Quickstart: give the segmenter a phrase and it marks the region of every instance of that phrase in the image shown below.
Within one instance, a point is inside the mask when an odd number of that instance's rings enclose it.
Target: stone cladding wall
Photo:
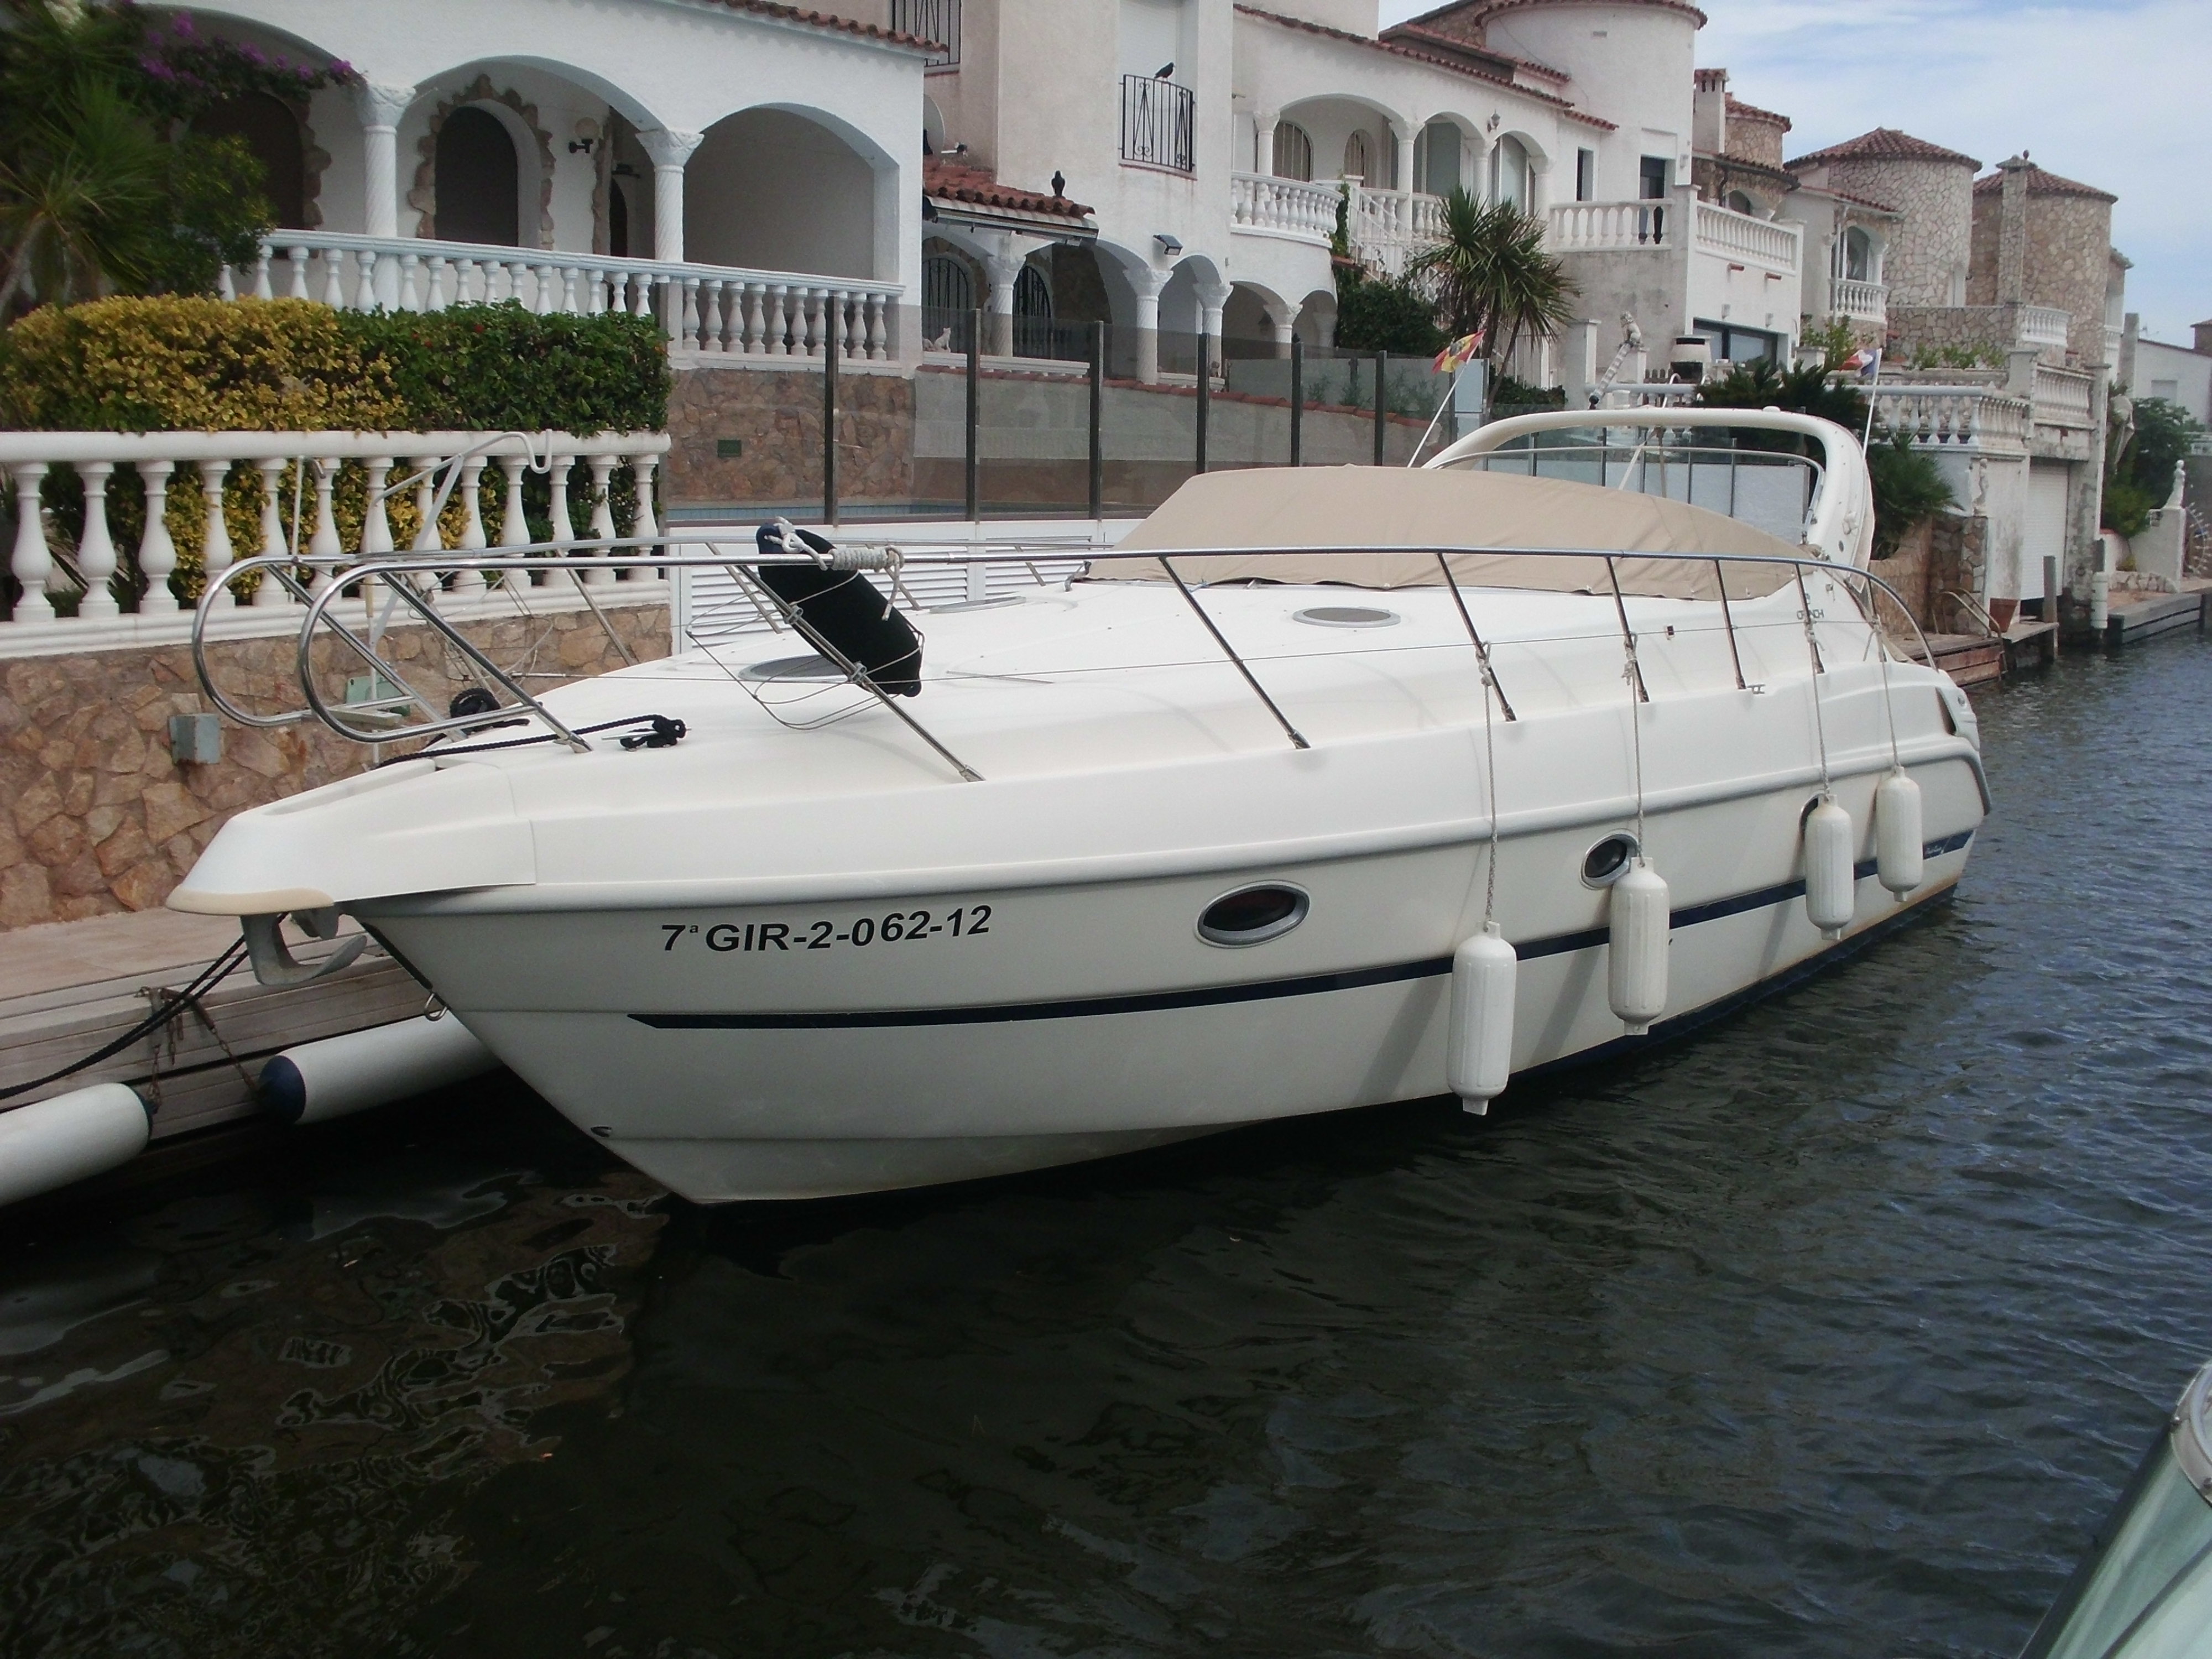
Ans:
[[[371,753],[312,722],[268,730],[224,724],[222,759],[211,764],[179,764],[170,757],[169,715],[207,711],[186,644],[0,661],[0,930],[155,907],[165,899],[232,814],[366,769]],[[460,630],[506,669],[585,678],[622,665],[622,658],[589,611],[464,624]],[[209,653],[220,684],[248,708],[297,707],[295,636],[214,642]],[[468,682],[446,644],[428,627],[391,629],[386,646],[411,684],[441,702]],[[640,660],[667,655],[668,616],[665,605],[610,605],[601,601],[611,623]],[[337,683],[348,669],[324,641],[320,653]]]
[[[1727,125],[1726,153],[1729,157],[1780,170],[1784,162],[1785,136],[1790,128],[1787,121],[1764,114],[1750,114],[1739,106],[1729,109]]]
[[[2106,354],[2105,306],[2111,267],[2111,203],[2089,196],[2040,192],[2031,189],[2026,198],[2027,232],[2022,301],[2069,312],[2069,356],[2077,365],[2102,362]],[[1967,296],[1970,306],[1995,305],[2002,300],[1998,277],[2002,222],[2002,196],[1994,191],[1973,197]]]
[[[1863,159],[1834,161],[1826,167],[1826,181],[1831,187],[1897,209],[1903,216],[1887,228],[1883,272],[1891,306],[1947,306],[1954,303],[1954,276],[1967,270],[1973,217],[1972,168],[1962,163],[1900,159]]]
[[[661,476],[662,501],[669,507],[817,507],[823,498],[823,378],[819,368],[768,370],[713,364],[678,368],[667,415],[672,447]],[[848,366],[839,377],[840,496],[851,506],[903,504],[913,492],[915,398],[912,377],[896,373],[855,370]],[[719,452],[734,442],[736,455]]]

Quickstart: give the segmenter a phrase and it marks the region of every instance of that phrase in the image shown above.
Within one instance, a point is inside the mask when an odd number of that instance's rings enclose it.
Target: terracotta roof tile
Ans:
[[[1817,163],[1850,160],[1906,160],[1951,162],[1978,169],[1982,164],[1978,160],[1918,138],[1896,129],[1877,128],[1858,137],[1789,161],[1785,165],[1792,169]]]
[[[912,33],[891,30],[836,15],[768,0],[714,0],[727,9],[901,46],[939,50],[944,45]]]
[[[1488,82],[1557,108],[1563,115],[1607,131],[1615,130],[1615,125],[1582,110],[1562,97],[1535,88],[1520,86],[1504,77],[1486,72],[1464,60],[1399,45],[1391,40],[1369,37],[1269,11],[1253,5],[1239,3],[1235,8],[1238,13],[1292,29],[1424,63],[1473,79]]]
[[[1438,17],[1459,14],[1468,22],[1479,24],[1498,14],[1536,4],[1556,3],[1556,0],[1453,0],[1453,3],[1438,6],[1408,21],[1418,25]],[[1686,0],[1589,0],[1593,3],[1613,3],[1648,6],[1686,14],[1695,19],[1701,29],[1708,21],[1705,13]]]
[[[1790,118],[1782,114],[1752,105],[1729,94],[1727,97],[1727,109],[1730,116],[1780,124],[1785,131],[1793,127]]]
[[[1418,40],[1436,50],[1486,59],[1565,86],[1572,77],[1565,71],[1485,45],[1480,45],[1408,22],[1383,29],[1381,38],[1388,41]]]
[[[2030,195],[2051,195],[2080,197],[2114,203],[2118,199],[2115,194],[2089,185],[2053,174],[2031,163],[2027,169],[2027,191]],[[2002,168],[1974,181],[1973,191],[1978,197],[2001,194],[2004,173]]]
[[[1092,210],[1063,197],[999,184],[989,170],[933,156],[924,157],[922,172],[925,194],[941,200],[1066,218],[1077,221],[1087,219]]]

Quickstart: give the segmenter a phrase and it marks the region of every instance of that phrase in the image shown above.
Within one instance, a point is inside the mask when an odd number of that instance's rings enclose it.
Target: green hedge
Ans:
[[[46,430],[466,429],[658,430],[665,425],[671,380],[661,334],[655,319],[620,313],[538,316],[514,303],[458,307],[436,313],[343,312],[307,301],[225,301],[207,297],[118,298],[33,312],[0,336],[0,425]]]

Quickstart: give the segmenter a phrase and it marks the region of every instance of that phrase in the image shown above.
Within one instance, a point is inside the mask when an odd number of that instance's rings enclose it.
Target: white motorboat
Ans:
[[[484,663],[517,706],[425,723],[426,752],[234,817],[170,903],[242,918],[260,973],[292,973],[278,922],[356,916],[512,1069],[613,1152],[694,1200],[786,1199],[951,1182],[1091,1158],[1267,1120],[1459,1092],[1477,1109],[1515,1073],[1633,1048],[1786,982],[1951,889],[1986,808],[1973,714],[1949,679],[1887,641],[1911,622],[1865,573],[1873,508],[1863,456],[1842,428],[1796,415],[1666,410],[1528,416],[1484,428],[1417,471],[1349,467],[1200,476],[1081,576],[937,611],[893,610],[896,554],[869,546],[690,546],[657,553],[672,568],[735,572],[781,633],[726,641],[531,698]],[[1755,461],[1789,466],[1782,535],[1698,505]],[[398,587],[421,566],[571,571],[574,558],[443,554],[354,567]],[[1806,459],[1706,448],[1704,474],[1678,456],[1746,426],[1819,453]],[[325,584],[302,629],[330,626],[337,585]],[[349,736],[396,739],[317,701]],[[913,623],[926,652],[867,635]],[[817,602],[864,598],[858,625]]]

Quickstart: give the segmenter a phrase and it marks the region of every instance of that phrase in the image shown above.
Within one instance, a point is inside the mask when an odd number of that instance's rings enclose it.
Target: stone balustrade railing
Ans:
[[[225,268],[218,287],[225,297],[315,299],[341,308],[436,312],[455,304],[515,301],[536,313],[597,314],[617,311],[661,317],[675,349],[753,357],[820,357],[827,345],[848,359],[883,360],[893,354],[892,326],[902,285],[820,276],[425,240],[287,229],[264,239],[252,268]]]
[[[321,582],[352,559],[394,551],[392,501],[411,500],[416,526],[410,550],[473,550],[488,546],[484,494],[488,476],[501,491],[497,545],[523,545],[531,539],[522,495],[526,473],[544,472],[554,539],[580,547],[617,536],[610,486],[618,468],[629,468],[636,488],[631,536],[659,535],[653,505],[653,477],[671,444],[666,434],[307,433],[0,432],[0,472],[14,488],[9,572],[16,597],[0,623],[0,655],[88,636],[98,624],[127,617],[171,620],[180,635],[186,619],[169,580],[179,566],[171,490],[180,476],[195,481],[200,567],[210,580],[250,554],[293,555]],[[143,492],[143,527],[133,547],[118,547],[107,497],[119,468],[134,471]],[[42,485],[64,467],[82,483],[82,531],[68,537],[41,502]],[[334,507],[342,467],[357,466],[363,494],[359,527],[346,546]],[[258,520],[254,544],[241,549],[232,532],[225,491],[234,478],[250,495]],[[580,463],[588,479],[589,530],[573,530],[571,475]],[[263,582],[249,601],[252,609],[276,611],[291,603],[279,583]],[[463,599],[485,592],[481,573],[457,571],[448,591]],[[461,527],[449,544],[440,529],[440,507],[457,502]],[[618,573],[600,569],[586,575],[586,585],[612,585]]]
[[[1989,386],[1972,385],[1878,386],[1874,390],[1875,426],[1880,432],[1906,436],[1915,446],[2016,454],[2025,453],[2029,427],[2029,402]]]
[[[2063,348],[2069,343],[2072,314],[2062,308],[2023,304],[2019,308],[2016,340],[2020,345],[2045,348]]]
[[[1667,246],[1676,225],[1677,210],[1673,203],[1662,200],[1559,203],[1550,207],[1546,242],[1547,251],[1555,253],[1613,252]]]
[[[1795,273],[1799,268],[1803,231],[1795,223],[1765,220],[1708,202],[1695,203],[1695,246],[1700,251],[1737,261]]]
[[[1832,279],[1830,286],[1830,314],[1859,321],[1882,322],[1886,319],[1887,289],[1884,283],[1839,277]]]
[[[2034,369],[2032,395],[2034,422],[2042,426],[2086,429],[2092,427],[2094,405],[2094,377],[2090,372],[2058,368],[2039,364]]]
[[[1285,237],[1328,246],[1335,234],[1338,210],[1346,198],[1337,184],[1309,182],[1241,172],[1231,175],[1231,222],[1234,231]]]

